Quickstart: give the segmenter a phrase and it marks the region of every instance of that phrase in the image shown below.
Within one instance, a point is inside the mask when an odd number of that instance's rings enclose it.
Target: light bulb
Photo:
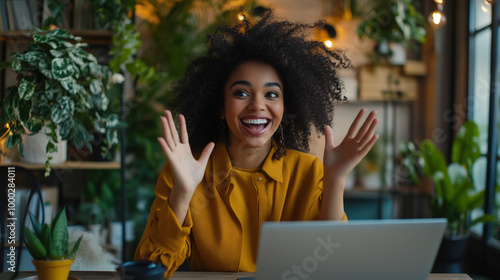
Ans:
[[[485,3],[486,4],[482,4],[480,8],[484,13],[489,14],[490,14],[491,10],[491,4]]]
[[[484,0],[487,4],[492,5],[495,1],[496,0]]]
[[[325,39],[324,44],[327,48],[332,48],[333,44],[334,43],[330,40],[326,40]]]
[[[239,13],[238,16],[238,20],[243,21],[245,18],[246,17],[242,14],[244,13]]]
[[[434,11],[429,15],[428,20],[428,21],[434,29],[438,29],[445,25],[447,20],[446,16],[443,13],[443,8],[442,4],[438,4],[438,9]]]
[[[434,0],[435,3],[440,4],[444,4],[444,0]]]

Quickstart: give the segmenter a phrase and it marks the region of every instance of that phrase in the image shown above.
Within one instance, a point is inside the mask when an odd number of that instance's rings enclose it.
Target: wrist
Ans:
[[[324,181],[324,190],[333,191],[339,191],[343,192],[345,188],[346,177],[337,177],[329,179],[325,178]]]

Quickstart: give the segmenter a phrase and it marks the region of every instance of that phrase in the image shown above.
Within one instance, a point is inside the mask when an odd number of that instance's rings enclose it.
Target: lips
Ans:
[[[241,121],[246,129],[253,134],[259,134],[269,125],[270,121],[269,119],[263,118],[245,118],[241,120]]]

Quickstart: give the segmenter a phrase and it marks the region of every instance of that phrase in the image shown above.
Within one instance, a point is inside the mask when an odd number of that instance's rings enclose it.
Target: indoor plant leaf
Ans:
[[[479,144],[479,129],[477,125],[472,121],[468,121],[461,126],[458,130],[454,141],[452,145],[452,161],[466,166],[468,170],[471,170],[472,164],[479,158],[481,154]]]
[[[52,68],[52,72],[54,76],[54,78],[61,80],[65,78],[67,78],[74,74],[75,71],[73,67],[66,59],[62,58],[56,58],[54,59],[53,59],[51,64]]]
[[[18,89],[18,93],[20,96],[22,98],[26,100],[30,100],[32,97],[35,91],[35,86],[34,84],[23,79],[19,85]]]

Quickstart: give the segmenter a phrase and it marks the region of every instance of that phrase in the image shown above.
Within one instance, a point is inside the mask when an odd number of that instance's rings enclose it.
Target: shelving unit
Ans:
[[[380,134],[379,142],[382,165],[380,165],[381,187],[377,189],[365,188],[362,183],[358,183],[354,186],[345,190],[345,200],[346,208],[353,212],[352,218],[362,218],[385,219],[394,217],[397,198],[399,194],[397,181],[396,166],[393,158],[397,155],[397,146],[400,141],[406,141],[413,138],[413,111],[414,101],[410,100],[386,99],[377,100],[354,100],[347,103],[340,103],[335,105],[335,114],[343,117],[340,119],[334,118],[334,126],[347,132],[347,128],[339,128],[339,122],[345,122],[347,126],[346,120],[353,119],[360,108],[366,108],[369,110],[376,110],[378,113],[377,117],[380,121],[376,133]],[[357,209],[358,207],[372,210],[364,211]],[[335,139],[336,143],[340,143],[340,140]]]
[[[121,170],[121,194],[119,194],[120,199],[124,200],[125,194],[124,166],[125,162],[123,156],[125,151],[123,147],[124,143],[124,128],[121,128],[120,137],[121,152],[119,161],[68,161],[58,164],[51,164],[51,168],[56,172],[58,172],[57,176],[59,181],[59,190],[60,202],[63,194],[62,189],[62,183],[63,175],[66,171],[81,170]],[[9,46],[24,45],[28,44],[30,41],[29,31],[0,31],[0,62],[7,61],[7,52]],[[73,36],[82,37],[82,42],[87,43],[91,49],[94,46],[107,46],[112,44],[112,32],[107,30],[68,30]],[[0,166],[19,166],[32,171],[45,170],[45,164],[35,164],[23,162],[0,162]],[[122,260],[126,261],[126,234],[125,229],[126,201],[122,201],[121,213],[123,230],[122,233]],[[0,72],[0,100],[6,96],[5,90],[10,83],[6,79],[5,69]],[[119,98],[122,105],[123,103],[123,91]],[[123,120],[123,112],[120,112],[122,122]]]

